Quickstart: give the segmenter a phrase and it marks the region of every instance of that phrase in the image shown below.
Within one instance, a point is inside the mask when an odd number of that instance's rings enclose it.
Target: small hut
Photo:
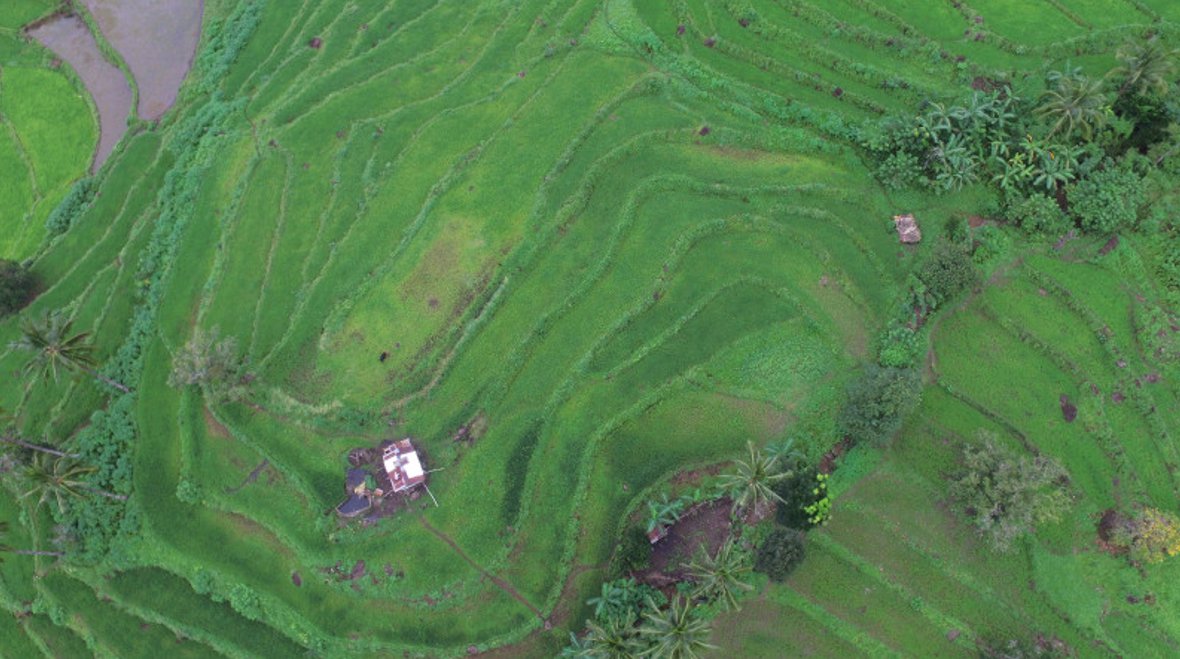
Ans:
[[[912,214],[894,215],[893,221],[901,243],[906,244],[915,244],[921,241],[921,232],[915,218]]]
[[[426,481],[424,469],[418,453],[408,437],[397,442],[393,442],[386,446],[383,452],[383,464],[392,486],[392,492],[397,493],[407,491]]]
[[[375,490],[375,483],[372,475],[363,469],[353,468],[346,471],[346,491],[349,497],[336,508],[337,512],[344,517],[354,517],[368,510],[372,504],[370,493]]]

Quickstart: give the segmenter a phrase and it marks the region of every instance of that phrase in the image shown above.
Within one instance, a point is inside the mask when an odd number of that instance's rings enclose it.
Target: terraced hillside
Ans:
[[[61,308],[94,337],[108,377],[134,385],[130,395],[85,378],[27,386],[13,378],[0,394],[24,437],[77,450],[98,466],[96,485],[131,498],[71,504],[107,541],[70,548],[104,567],[12,554],[0,566],[0,604],[21,617],[0,616],[0,654],[151,656],[161,652],[239,656],[457,655],[503,647],[506,655],[553,656],[581,626],[624,522],[645,492],[679,471],[738,457],[746,441],[812,436],[816,458],[836,441],[835,409],[922,252],[899,248],[888,217],[915,211],[933,236],[948,217],[974,212],[988,200],[982,188],[940,197],[884,193],[851,143],[858,122],[966,90],[1001,71],[1016,79],[1066,59],[1102,71],[1124,39],[1151,29],[1173,39],[1180,6],[1167,0],[1054,0],[1015,10],[1000,0],[946,3],[869,0],[727,2],[594,0],[303,2],[207,1],[202,50],[174,114],[129,138],[108,164],[96,201],[33,262],[47,288],[24,315]],[[809,559],[785,586],[769,586],[715,626],[719,655],[971,654],[983,634],[1054,634],[1086,654],[1172,655],[1179,638],[1171,564],[1142,579],[1121,561],[1095,550],[1092,516],[1120,500],[1174,507],[1180,370],[1153,352],[1147,315],[1164,303],[1152,244],[1129,239],[1102,261],[1084,239],[1057,249],[1030,244],[934,328],[925,401],[889,452],[855,451],[835,474],[835,522],[813,535]],[[941,505],[942,479],[959,440],[983,426],[1063,460],[1084,496],[1071,516],[1015,556],[992,557]],[[406,434],[421,443],[438,506],[423,498],[373,525],[339,523],[348,450]],[[246,402],[218,404],[167,384],[173,357],[198,329],[216,328],[247,351],[254,379]],[[54,549],[51,512],[5,491],[0,502],[10,545]],[[1079,402],[1079,421],[1064,425],[1059,396]],[[27,357],[9,349],[0,359],[3,373],[16,372]],[[0,326],[5,344],[18,333],[12,318]]]
[[[75,76],[46,50],[28,42],[19,31],[21,27],[49,12],[54,4],[47,0],[13,0],[0,7],[0,208],[0,257],[21,259],[31,256],[46,238],[45,223],[51,211],[66,194],[75,180],[86,173],[97,137],[97,127],[92,106]]]

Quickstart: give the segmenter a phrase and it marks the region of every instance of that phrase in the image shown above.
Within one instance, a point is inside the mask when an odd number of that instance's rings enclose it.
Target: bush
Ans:
[[[879,181],[889,190],[902,190],[914,186],[922,180],[922,167],[917,157],[904,151],[898,151],[885,158],[877,168],[875,174]]]
[[[914,366],[918,362],[923,346],[917,333],[903,322],[895,320],[890,322],[890,326],[878,338],[878,363],[883,366],[903,368]]]
[[[27,304],[36,284],[36,278],[27,268],[15,261],[0,258],[0,318],[12,314]]]
[[[766,574],[771,580],[782,583],[805,558],[805,534],[800,530],[782,527],[776,527],[767,536],[759,546],[756,553],[754,567],[755,571]]]
[[[862,376],[849,387],[845,403],[840,411],[838,420],[840,431],[854,442],[867,440],[879,445],[884,445],[900,427],[903,419],[920,401],[921,391],[921,380],[918,371],[913,368],[899,368],[870,365]]]
[[[641,528],[630,525],[624,533],[616,550],[613,573],[617,576],[621,576],[634,572],[642,571],[648,567],[652,551],[649,539]]]
[[[1148,507],[1137,518],[1117,528],[1112,535],[1113,543],[1129,548],[1129,557],[1136,562],[1147,563],[1157,563],[1180,553],[1180,518],[1171,513]]]
[[[987,538],[993,549],[1003,552],[1008,550],[1016,539],[1035,530],[1037,524],[1057,520],[1069,505],[1069,498],[1065,490],[1067,475],[1063,467],[1054,460],[1045,456],[1017,457],[999,445],[994,434],[981,431],[977,442],[963,447],[963,469],[951,479],[949,494],[961,507],[979,533]]]
[[[809,517],[804,508],[815,503],[819,497],[812,492],[816,486],[817,469],[813,466],[805,465],[798,465],[789,477],[781,479],[773,484],[772,489],[782,500],[778,505],[776,511],[776,521],[781,525],[788,528],[804,530],[810,527]]]
[[[1146,189],[1144,178],[1127,166],[1110,166],[1109,160],[1105,168],[1092,174],[1073,186],[1069,195],[1071,210],[1084,230],[1095,233],[1108,233],[1135,227],[1139,209],[1145,203]]]
[[[979,280],[968,248],[964,245],[944,241],[937,244],[917,275],[919,280],[925,285],[927,295],[931,297],[936,308],[964,290],[974,285]]]
[[[64,233],[86,211],[94,197],[98,187],[97,181],[92,177],[84,177],[76,182],[62,200],[52,211],[46,221],[46,228],[51,234]]]
[[[1005,211],[1007,218],[1028,233],[1044,233],[1048,234],[1064,232],[1068,227],[1068,218],[1061,209],[1056,199],[1040,192],[1035,191],[1022,195],[1013,195],[1006,200]]]

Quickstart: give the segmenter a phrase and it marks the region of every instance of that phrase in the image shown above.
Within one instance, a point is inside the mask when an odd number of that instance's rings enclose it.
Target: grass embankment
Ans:
[[[949,215],[976,209],[980,190],[940,199],[882,193],[848,143],[849,126],[1004,70],[1037,71],[1044,59],[1108,63],[1122,27],[1099,24],[1105,2],[1021,9],[1029,24],[993,18],[996,2],[919,9],[906,1],[752,3],[758,17],[743,28],[744,4],[595,2],[453,3],[418,1],[364,9],[328,2],[265,2],[256,31],[222,77],[193,83],[221,97],[188,91],[171,122],[134,138],[112,161],[94,205],[35,265],[52,285],[32,309],[70,308],[108,356],[148,317],[137,397],[134,497],[143,532],[119,550],[122,569],[109,579],[85,570],[32,583],[32,562],[17,558],[3,568],[7,588],[63,607],[62,629],[42,613],[21,624],[30,644],[77,643],[131,655],[180,633],[194,652],[286,657],[307,646],[332,655],[402,651],[451,654],[528,639],[519,652],[551,655],[582,622],[585,601],[599,586],[623,516],[645,490],[681,468],[733,459],[749,438],[813,437],[812,457],[829,448],[842,388],[864,361],[917,253],[898,248],[887,219],[898,210],[916,211],[931,238]],[[1035,251],[963,308],[946,312],[934,336],[937,385],[888,457],[856,453],[844,464],[833,525],[813,536],[810,558],[786,586],[772,587],[717,625],[723,652],[970,653],[983,633],[1046,631],[1081,649],[1097,642],[1129,653],[1166,647],[1175,633],[1149,609],[1113,595],[1134,580],[1116,559],[1091,552],[1087,517],[1117,497],[1170,505],[1177,496],[1167,467],[1176,412],[1172,384],[1132,385],[1151,361],[1137,356],[1124,290],[1109,263],[1086,265]],[[1021,556],[991,557],[938,504],[955,445],[978,427],[997,427],[1064,461],[1083,495],[1071,516]],[[420,502],[370,528],[339,528],[329,511],[342,497],[344,455],[391,434],[416,436],[428,459],[438,509]],[[217,405],[165,386],[172,355],[199,326],[236,338],[251,359],[255,405]],[[28,435],[61,442],[103,401],[96,385],[80,381],[3,393]],[[187,119],[220,103],[234,103],[202,138],[184,134]],[[1063,427],[1055,402],[1062,393],[1087,402],[1077,422]],[[459,428],[476,420],[487,429],[470,444],[451,441]],[[1114,342],[1082,341],[1098,318],[1112,327]],[[1106,397],[1117,386],[1126,402],[1089,401],[1091,381]],[[1166,579],[1151,577],[1159,608],[1165,606]],[[141,267],[142,254],[166,254],[169,264]],[[121,638],[138,619],[150,625],[141,638]],[[1126,10],[1126,21],[1141,28],[1155,17]],[[210,25],[221,25],[227,5],[211,5]],[[1116,346],[1132,366],[1110,366]],[[13,539],[47,545],[45,532]],[[208,56],[197,72],[221,71]],[[1117,466],[1118,486],[1100,476]]]

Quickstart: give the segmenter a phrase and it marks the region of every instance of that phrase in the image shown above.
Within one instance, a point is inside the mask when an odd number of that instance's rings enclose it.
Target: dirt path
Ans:
[[[539,619],[549,624],[543,613],[522,596],[513,586],[506,581],[488,572],[466,555],[464,551],[448,536],[430,524],[424,516],[418,516],[419,520],[424,527],[449,546],[465,561],[507,594],[527,608]]]

